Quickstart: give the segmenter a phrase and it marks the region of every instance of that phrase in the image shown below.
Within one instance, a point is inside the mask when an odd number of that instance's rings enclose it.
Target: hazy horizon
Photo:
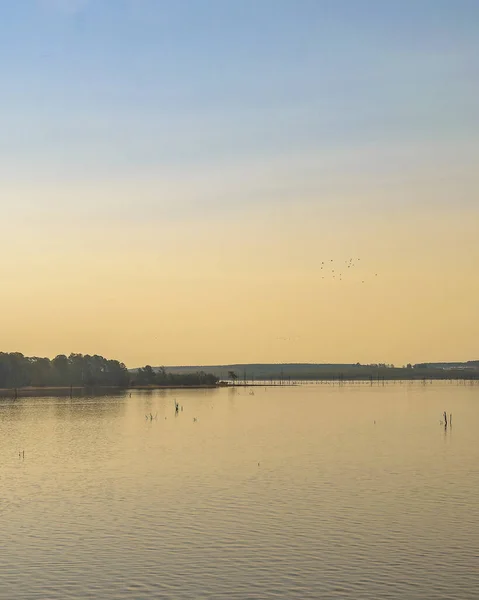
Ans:
[[[117,358],[129,365],[204,365],[265,362],[366,363],[388,362],[397,364],[477,359],[479,335],[479,204],[477,200],[479,144],[478,68],[479,64],[479,4],[465,0],[412,2],[283,0],[256,2],[117,0],[28,0],[1,4],[0,28],[2,77],[0,163],[4,224],[0,244],[4,257],[0,269],[2,350],[52,357],[66,350]]]
[[[275,362],[267,361],[255,362],[233,361],[229,362],[186,364],[173,364],[147,363],[154,368],[178,369],[199,368],[218,368],[235,366],[237,367],[260,366],[275,366],[273,365],[296,366],[308,365],[315,366],[354,366],[359,365],[363,367],[378,365],[395,368],[404,368],[408,365],[419,365],[423,364],[432,365],[448,365],[472,363],[479,362],[479,359],[471,358],[460,360],[423,360],[415,362],[408,361],[401,364],[395,364],[391,362],[383,360],[369,363],[361,363],[360,361],[344,362],[305,362],[291,361]],[[139,365],[132,365],[124,363],[120,357],[116,356],[106,356],[105,359],[118,361],[126,366],[130,372],[145,366],[145,364]],[[52,360],[59,356],[68,356],[83,353],[69,352],[60,352],[59,354],[50,356],[35,356],[35,358],[45,358]],[[91,352],[83,354],[86,356],[98,356],[98,352]],[[24,354],[20,349],[7,352],[16,353]],[[0,349],[0,354],[6,351]]]

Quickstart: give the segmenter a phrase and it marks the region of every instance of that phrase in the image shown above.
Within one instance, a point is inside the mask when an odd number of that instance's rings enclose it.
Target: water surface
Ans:
[[[387,385],[316,385],[276,388],[237,389],[156,391],[97,398],[34,398],[0,401],[0,516],[2,527],[0,562],[0,599],[41,599],[100,598],[105,600],[122,599],[265,598],[476,599],[479,588],[479,465],[479,385],[391,383]],[[444,410],[453,413],[453,424],[446,429],[439,423]],[[184,409],[174,415],[174,397]]]

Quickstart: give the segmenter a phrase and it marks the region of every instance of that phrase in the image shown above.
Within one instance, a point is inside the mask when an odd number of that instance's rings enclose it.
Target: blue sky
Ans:
[[[345,148],[430,143],[434,146],[475,141],[479,119],[478,97],[479,53],[479,3],[472,1],[297,1],[269,0],[164,2],[159,0],[29,0],[1,3],[0,40],[0,65],[3,81],[0,102],[0,123],[4,133],[0,146],[4,176],[15,178],[26,171],[69,178],[102,177],[167,167],[226,165],[253,159],[263,161]]]
[[[0,264],[3,349],[48,356],[75,351],[115,356],[131,364],[211,364],[252,361],[405,362],[477,358],[479,286],[478,278],[479,182],[479,1],[430,0],[191,0],[0,0],[0,207],[4,216],[0,252],[15,259]],[[321,275],[320,261],[334,259],[341,265],[352,256],[363,257],[356,274],[340,282]],[[302,341],[288,349],[277,340],[282,330]]]

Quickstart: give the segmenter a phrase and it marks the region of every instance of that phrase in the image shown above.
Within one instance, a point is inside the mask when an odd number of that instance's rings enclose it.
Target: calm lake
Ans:
[[[328,599],[477,599],[479,591],[479,385],[448,383],[390,383],[385,386],[316,384],[294,387],[249,388],[140,392],[114,397],[72,399],[40,398],[0,401],[0,517],[1,521],[0,594],[1,599],[213,599]],[[453,414],[452,427],[440,426],[442,411]],[[184,409],[174,415],[174,398]]]

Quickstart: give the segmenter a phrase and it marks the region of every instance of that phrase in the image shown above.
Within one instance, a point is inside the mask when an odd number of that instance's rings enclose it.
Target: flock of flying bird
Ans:
[[[355,267],[359,266],[360,258],[351,258],[348,260],[344,261],[344,267],[342,262],[338,265],[332,258],[328,261],[322,261],[320,267],[321,279],[334,279],[338,281],[343,281],[343,276],[349,275]],[[361,283],[364,284],[365,280],[361,279]],[[377,277],[378,273],[375,273],[375,277]]]
[[[361,258],[349,258],[348,260],[342,261],[331,259],[320,262],[320,268],[319,272],[322,280],[333,280],[341,282],[345,278],[350,276],[352,279],[357,272],[359,276],[361,284],[365,284],[364,274],[360,268],[360,264]],[[295,335],[290,336],[282,336],[275,338],[281,342],[297,342],[301,336]],[[378,273],[374,273],[374,278],[378,277]]]

